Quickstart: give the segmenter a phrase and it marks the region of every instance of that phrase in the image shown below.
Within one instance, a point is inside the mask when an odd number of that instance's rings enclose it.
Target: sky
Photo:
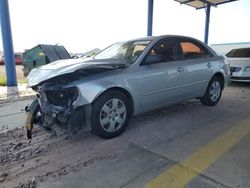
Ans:
[[[49,0],[9,0],[13,42],[15,52],[20,52],[33,47],[38,44],[57,44],[64,45],[69,52],[74,53],[80,53],[88,51],[94,48],[98,48],[102,49],[118,41],[123,41],[146,36],[147,30],[147,6],[148,0]],[[189,6],[183,5],[173,0],[154,0],[153,36],[169,34],[182,35],[194,37],[202,41],[204,40],[205,17],[205,9],[197,10]],[[211,9],[209,44],[244,42],[250,42],[250,0],[240,0],[230,3],[221,5],[216,8]],[[1,40],[0,42],[0,50],[3,49]]]

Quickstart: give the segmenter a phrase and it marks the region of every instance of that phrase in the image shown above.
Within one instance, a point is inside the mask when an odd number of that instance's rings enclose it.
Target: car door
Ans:
[[[183,100],[182,91],[182,86],[186,84],[186,67],[185,62],[178,60],[177,47],[175,41],[171,39],[163,39],[158,42],[149,52],[142,62],[139,69],[140,79],[141,108],[145,110],[155,108],[179,101]]]
[[[206,89],[207,85],[213,74],[213,68],[214,64],[213,59],[214,59],[212,53],[204,46],[200,43],[197,41],[191,39],[187,39],[183,38],[178,40],[178,44],[180,51],[181,55],[180,57],[185,64],[187,69],[186,70],[187,87],[186,88],[186,96],[187,98],[196,97],[203,95]]]

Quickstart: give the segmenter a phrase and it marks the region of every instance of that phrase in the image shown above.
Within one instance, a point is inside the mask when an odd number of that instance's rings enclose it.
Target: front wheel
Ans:
[[[131,109],[131,105],[130,101],[126,95],[121,92],[117,91],[107,91],[102,95],[93,103],[93,107],[91,120],[91,124],[93,133],[103,138],[109,139],[120,135],[126,128],[129,122],[131,115],[132,110]]]
[[[215,106],[219,101],[221,97],[222,91],[222,83],[223,85],[221,78],[217,77],[219,76],[214,76],[210,81],[207,88],[205,95],[200,99],[202,104],[208,106]]]

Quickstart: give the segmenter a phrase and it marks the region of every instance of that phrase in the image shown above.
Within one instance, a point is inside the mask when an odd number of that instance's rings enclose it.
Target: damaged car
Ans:
[[[62,124],[74,129],[74,127],[81,126],[86,128],[102,138],[112,138],[121,134],[126,128],[131,117],[141,113],[170,105],[193,98],[200,99],[201,103],[208,106],[213,106],[217,104],[221,97],[222,91],[227,84],[230,76],[229,65],[224,57],[218,55],[209,47],[205,44],[191,37],[166,35],[165,36],[149,37],[139,39],[116,43],[105,49],[95,56],[89,59],[77,59],[59,60],[32,70],[28,76],[28,86],[32,88],[37,93],[37,97],[30,106],[26,108],[27,114],[26,125],[28,137],[31,138],[32,128],[34,124],[39,124],[45,127],[50,128],[54,124]]]

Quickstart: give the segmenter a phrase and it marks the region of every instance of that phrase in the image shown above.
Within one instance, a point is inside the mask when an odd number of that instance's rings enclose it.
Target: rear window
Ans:
[[[246,48],[242,49],[234,49],[227,53],[226,56],[230,58],[249,58],[250,56],[250,48]]]
[[[180,44],[183,53],[184,59],[189,59],[204,58],[213,56],[211,54],[206,48],[195,43],[190,41],[181,41]]]

